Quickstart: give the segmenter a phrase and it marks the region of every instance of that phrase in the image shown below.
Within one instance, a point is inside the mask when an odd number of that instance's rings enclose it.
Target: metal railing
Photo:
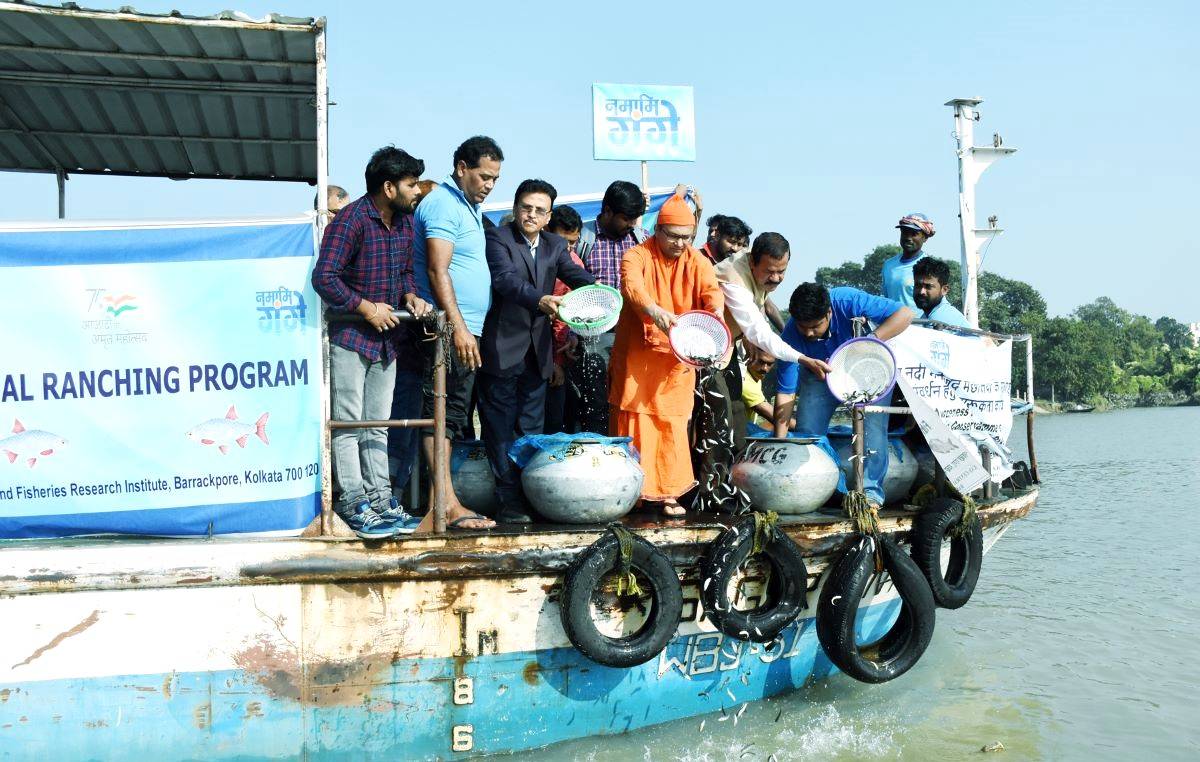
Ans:
[[[442,337],[446,329],[445,312],[437,311],[434,316],[435,333],[431,339],[434,343],[433,362],[433,418],[346,421],[332,420],[328,390],[325,395],[323,412],[322,487],[321,532],[325,537],[333,533],[332,495],[332,431],[337,429],[394,428],[433,429],[434,445],[432,449],[431,482],[433,493],[433,532],[444,533],[447,528],[446,513],[447,485],[444,478],[446,453],[445,441],[446,435],[445,407],[446,403],[446,364],[449,360]],[[365,322],[365,318],[357,314],[327,312],[322,327],[324,388],[330,390],[330,366],[328,332],[328,324],[340,322]],[[392,315],[403,323],[427,322],[403,310],[394,310]],[[417,458],[410,478],[415,481],[419,475],[419,444]]]

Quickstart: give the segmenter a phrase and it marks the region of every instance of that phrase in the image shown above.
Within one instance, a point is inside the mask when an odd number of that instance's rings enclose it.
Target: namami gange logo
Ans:
[[[136,296],[129,294],[123,294],[119,296],[106,295],[101,298],[106,313],[116,318],[120,317],[124,313],[138,309],[138,305],[135,304]]]

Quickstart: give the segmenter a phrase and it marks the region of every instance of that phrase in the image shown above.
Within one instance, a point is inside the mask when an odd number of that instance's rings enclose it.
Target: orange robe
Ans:
[[[621,262],[621,290],[624,301],[615,336],[610,369],[613,435],[631,436],[640,453],[645,479],[641,497],[650,500],[676,499],[695,485],[687,429],[693,405],[696,370],[677,360],[670,347],[669,339],[644,312],[651,303],[678,315],[690,310],[702,309],[720,316],[725,306],[712,263],[691,246],[675,261],[661,254],[654,237],[645,242],[626,251]]]

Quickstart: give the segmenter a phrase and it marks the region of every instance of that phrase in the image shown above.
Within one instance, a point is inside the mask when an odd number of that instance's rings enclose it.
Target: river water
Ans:
[[[1037,445],[1043,488],[1039,504],[1027,519],[1017,523],[986,557],[974,599],[957,611],[939,610],[934,640],[918,666],[894,682],[871,687],[839,674],[787,696],[751,705],[738,724],[684,720],[626,735],[559,745],[533,756],[539,759],[615,760],[620,759],[745,760],[832,759],[842,760],[1067,759],[1200,759],[1200,580],[1200,537],[1195,526],[1200,493],[1200,408],[1173,408],[1039,417]],[[1024,421],[1018,418],[1012,442],[1023,453]],[[980,749],[999,741],[1006,750],[985,756]]]

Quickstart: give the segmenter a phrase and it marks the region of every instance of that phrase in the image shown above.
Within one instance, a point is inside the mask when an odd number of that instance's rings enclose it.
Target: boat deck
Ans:
[[[602,525],[535,524],[503,527],[485,531],[456,531],[441,535],[419,535],[396,540],[365,541],[352,537],[233,537],[187,538],[98,537],[61,540],[13,540],[0,542],[0,596],[69,591],[343,582],[421,580],[561,573],[580,550],[591,544],[606,528]],[[627,515],[621,522],[661,549],[680,567],[695,566],[704,547],[737,518],[727,514],[695,514],[673,519],[638,513]],[[841,549],[856,536],[853,524],[836,508],[827,508],[817,513],[779,519],[785,531],[812,561],[810,572],[824,566],[822,558]],[[995,498],[980,504],[979,515],[984,528],[1008,523],[1027,514],[1038,498],[1037,488],[1019,491],[1004,490]],[[914,512],[885,509],[879,523],[883,533],[903,533],[910,528]]]

